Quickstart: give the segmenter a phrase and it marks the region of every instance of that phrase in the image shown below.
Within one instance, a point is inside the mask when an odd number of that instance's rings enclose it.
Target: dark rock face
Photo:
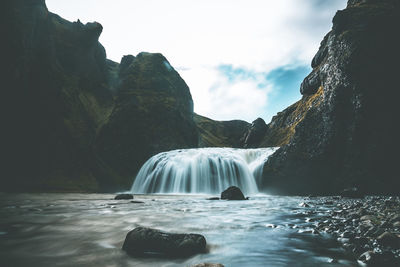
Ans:
[[[7,141],[2,149],[7,158],[0,180],[0,189],[6,191],[115,191],[128,189],[140,165],[150,156],[160,151],[197,146],[197,130],[193,120],[193,103],[188,87],[164,57],[159,54],[142,53],[137,56],[125,56],[120,64],[106,59],[105,50],[98,40],[103,27],[98,23],[69,22],[48,11],[44,0],[16,1],[7,1],[1,27],[5,29],[5,70],[2,74],[5,89],[2,97],[7,116],[3,126]]]
[[[135,197],[131,194],[120,194],[116,195],[114,199],[117,200],[121,200],[132,199]]]
[[[194,119],[199,135],[198,147],[231,147],[238,148],[242,147],[242,142],[240,140],[245,133],[250,124],[244,121],[239,120],[225,121],[215,121],[205,117],[195,114]]]
[[[112,167],[123,178],[122,182],[125,188],[129,187],[135,174],[148,158],[160,152],[180,148],[187,148],[196,147],[198,139],[196,126],[193,121],[193,103],[189,89],[184,81],[161,54],[141,53],[135,57],[126,56],[122,59],[120,73],[121,84],[117,89],[117,94],[114,108],[105,126],[100,130],[95,143],[95,150],[101,159]]]
[[[303,120],[310,109],[314,108],[320,104],[322,100],[322,95],[323,91],[320,87],[317,92],[313,95],[307,95],[303,96],[301,100],[290,106],[272,118],[271,122],[267,126],[268,128],[266,132],[259,145],[259,147],[270,147],[283,146],[288,144],[291,140],[295,132],[296,126]]]
[[[246,200],[242,192],[238,187],[234,186],[230,186],[230,187],[226,189],[226,190],[221,193],[221,199],[230,200]]]
[[[246,133],[242,138],[244,148],[248,148],[257,147],[262,139],[266,133],[268,128],[264,120],[260,118],[257,118],[249,127]]]
[[[304,81],[302,87],[303,98],[320,94],[318,104],[308,109],[304,117],[295,127],[295,132],[288,143],[270,157],[264,168],[264,188],[271,192],[288,194],[337,193],[343,188],[356,186],[365,193],[380,193],[399,194],[400,181],[396,176],[397,172],[395,158],[399,147],[399,127],[395,127],[397,108],[397,101],[400,93],[396,76],[397,63],[400,58],[400,39],[396,33],[400,20],[399,1],[384,0],[386,1],[350,1],[346,10],[338,11],[333,20],[333,28],[324,39],[318,52],[312,63],[313,71]]]
[[[196,254],[206,252],[206,240],[203,235],[195,234],[186,234],[166,233],[158,230],[142,227],[138,227],[128,233],[124,242],[122,249],[132,256],[138,256],[156,254],[172,257],[187,257]]]
[[[108,175],[98,168],[99,164],[94,156],[90,147],[98,130],[102,126],[112,107],[112,97],[107,87],[107,70],[105,50],[97,40],[103,28],[99,23],[89,23],[85,25],[79,22],[71,23],[48,11],[44,2],[39,0],[25,1],[7,1],[4,20],[5,37],[4,42],[6,54],[3,62],[6,67],[3,83],[6,87],[2,98],[6,100],[3,106],[8,113],[4,126],[7,141],[3,151],[7,156],[6,168],[2,170],[1,186],[2,190],[40,190],[95,191],[101,187],[101,182],[94,177]]]

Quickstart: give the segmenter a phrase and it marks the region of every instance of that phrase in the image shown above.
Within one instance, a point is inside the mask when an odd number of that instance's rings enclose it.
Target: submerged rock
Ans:
[[[206,252],[206,240],[204,236],[197,234],[189,234],[167,233],[155,229],[140,227],[138,227],[128,233],[124,242],[122,249],[132,256],[149,255],[153,254],[174,257],[187,257],[196,254]]]
[[[242,192],[239,187],[234,186],[230,186],[230,187],[226,189],[226,190],[221,193],[221,199],[232,200],[246,200]]]
[[[220,198],[218,197],[210,197],[212,198],[207,198],[207,200],[220,200]]]
[[[193,265],[190,267],[224,267],[224,265],[217,263],[201,263],[199,264]]]
[[[123,200],[132,199],[134,198],[132,194],[120,194],[116,195],[114,199],[117,200]]]

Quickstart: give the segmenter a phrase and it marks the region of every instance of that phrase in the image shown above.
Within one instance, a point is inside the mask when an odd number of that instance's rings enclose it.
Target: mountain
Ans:
[[[70,22],[48,11],[44,0],[8,0],[3,5],[1,26],[5,36],[4,45],[5,56],[1,73],[2,77],[4,119],[2,128],[4,134],[2,151],[6,157],[0,180],[1,191],[101,191],[124,190],[129,188],[138,169],[149,156],[164,150],[197,146],[198,134],[193,119],[193,102],[187,85],[161,54],[142,53],[135,57],[127,56],[122,59],[121,64],[107,60],[105,50],[98,40],[103,28],[98,22],[91,23]]]
[[[200,115],[196,114],[195,113],[194,120],[198,130],[199,136],[198,147],[229,147],[240,148],[243,146],[243,142],[241,140],[250,125],[249,123],[241,120],[221,121],[216,121]]]
[[[304,80],[301,86],[302,100],[287,109],[273,119],[272,123],[280,122],[279,118],[289,117],[297,118],[295,123],[291,123],[288,136],[290,141],[269,158],[264,167],[263,178],[263,188],[271,193],[292,194],[305,194],[314,193],[325,194],[336,193],[344,188],[356,186],[366,193],[397,193],[400,186],[396,165],[399,146],[399,135],[397,103],[399,99],[398,70],[400,39],[398,28],[400,24],[400,2],[396,0],[369,1],[359,0],[349,0],[347,8],[334,15],[332,29],[324,38],[317,53],[312,61],[312,71]],[[303,106],[303,111],[299,112],[298,117],[294,115],[299,106]]]

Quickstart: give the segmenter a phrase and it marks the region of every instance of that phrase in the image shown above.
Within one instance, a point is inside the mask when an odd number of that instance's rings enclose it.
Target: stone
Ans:
[[[392,233],[388,232],[384,232],[384,233],[377,237],[377,242],[382,245],[385,246],[389,246],[395,248],[399,248],[400,246],[400,238],[396,235]]]
[[[160,255],[172,257],[188,257],[197,254],[206,252],[206,240],[204,236],[197,234],[191,234],[169,233],[154,229],[142,227],[137,227],[128,233],[124,242],[122,249],[132,256],[143,256]]]
[[[131,194],[120,194],[116,195],[114,199],[117,200],[127,200],[132,199],[135,197]]]
[[[218,197],[212,197],[210,198],[205,199],[207,200],[220,200],[220,198]]]
[[[242,192],[239,187],[234,186],[230,186],[230,187],[226,189],[226,190],[221,193],[221,199],[230,200],[246,200]]]
[[[359,259],[358,260],[364,263],[368,266],[374,266],[379,267],[383,266],[388,267],[392,267],[399,266],[399,260],[395,257],[393,253],[389,251],[380,252],[374,251],[367,251],[360,255]]]
[[[193,265],[190,267],[224,267],[224,265],[217,263],[201,263],[199,264]]]

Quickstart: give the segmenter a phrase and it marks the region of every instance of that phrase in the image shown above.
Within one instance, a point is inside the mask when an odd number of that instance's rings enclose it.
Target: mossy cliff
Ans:
[[[374,1],[349,0],[346,10],[338,11],[334,18],[332,30],[325,36],[317,53],[312,61],[313,70],[304,80],[301,86],[302,100],[278,115],[272,122],[284,121],[286,115],[296,118],[295,114],[301,104],[311,100],[311,105],[305,104],[306,112],[299,112],[300,119],[285,130],[288,138],[282,140],[283,147],[270,157],[264,168],[263,178],[265,191],[287,194],[336,193],[345,187],[356,186],[368,193],[397,193],[400,186],[396,165],[400,133],[397,124],[397,104],[399,99],[398,70],[400,39],[398,28],[400,24],[400,3],[394,0]]]
[[[119,70],[120,85],[117,87],[115,105],[106,125],[100,131],[95,144],[96,153],[115,170],[117,170],[119,175],[127,178],[122,182],[125,188],[132,184],[134,175],[146,160],[151,156],[160,152],[180,148],[197,147],[197,130],[193,120],[193,103],[189,89],[184,81],[161,54],[141,53],[135,57],[126,56],[122,59]]]
[[[139,166],[148,157],[162,150],[197,146],[197,131],[193,121],[193,104],[188,87],[164,57],[158,54],[141,54],[136,57],[127,57],[119,64],[106,59],[105,48],[97,41],[103,29],[99,23],[70,22],[48,11],[44,0],[13,0],[2,4],[1,26],[4,31],[5,54],[2,73],[3,127],[4,136],[2,150],[6,158],[0,180],[1,191],[103,191],[128,189]]]

